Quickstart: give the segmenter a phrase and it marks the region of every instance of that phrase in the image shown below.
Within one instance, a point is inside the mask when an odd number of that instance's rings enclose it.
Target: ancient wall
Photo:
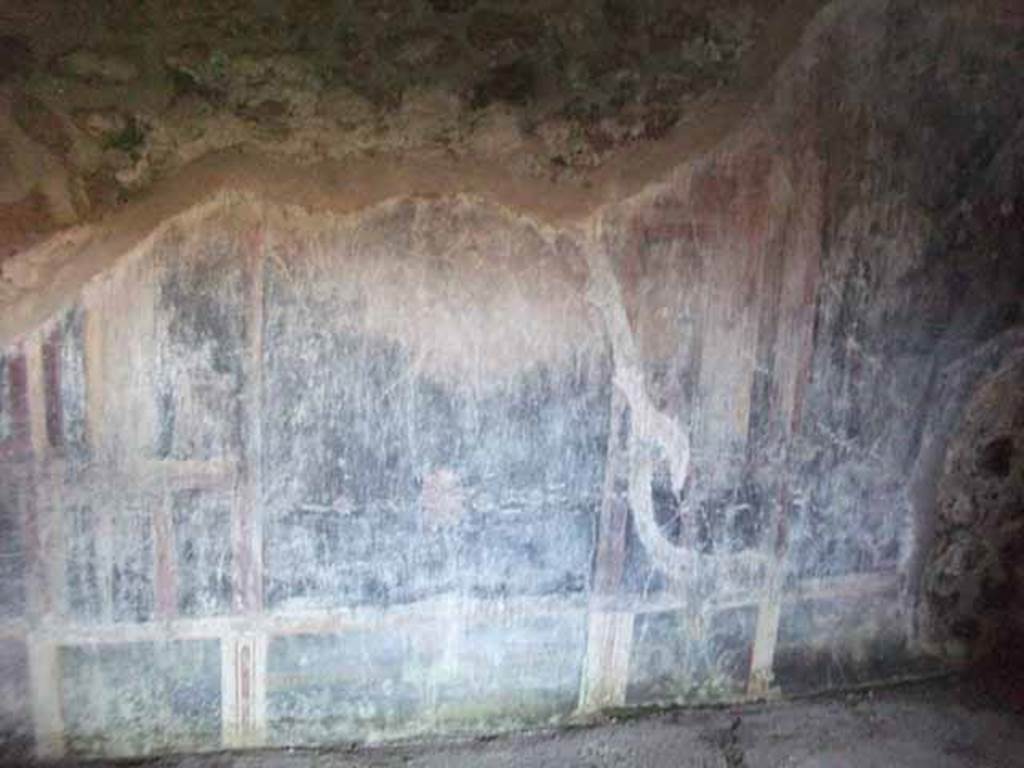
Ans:
[[[586,206],[584,213],[546,217],[541,184],[533,205],[518,205],[495,178],[494,191],[404,177],[375,198],[333,209],[330,200],[347,194],[344,170],[277,185],[255,172],[120,212],[107,224],[65,238],[15,261],[0,365],[0,733],[6,750],[130,756],[169,750],[326,743],[569,723],[607,708],[787,695],[926,674],[966,656],[999,611],[1018,615],[1020,603],[1011,588],[975,605],[986,573],[1020,577],[1008,566],[1024,535],[1011,509],[1020,497],[1020,399],[1011,397],[1023,354],[1022,70],[1003,70],[986,18],[902,14],[897,4],[835,4],[810,29],[771,87],[711,149],[683,156],[632,195]],[[986,79],[917,66],[948,48],[951,33]],[[53,275],[61,297],[27,286],[56,252],[81,255]],[[986,492],[998,494],[965,555],[959,528]],[[959,490],[974,467],[993,482],[962,502]]]

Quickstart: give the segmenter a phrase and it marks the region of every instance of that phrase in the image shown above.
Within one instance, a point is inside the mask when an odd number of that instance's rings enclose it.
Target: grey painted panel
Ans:
[[[185,616],[203,616],[221,614],[230,610],[232,561],[231,536],[231,500],[228,495],[189,490],[173,493],[172,504],[174,547],[178,592],[178,611]]]
[[[721,611],[704,616],[691,616],[679,611],[644,614],[636,618],[626,700],[628,704],[663,703],[688,703],[705,701],[726,700],[740,696],[746,687],[757,615],[753,607]]]
[[[173,239],[159,261],[160,284],[156,301],[157,317],[153,382],[157,416],[157,429],[151,450],[155,457],[166,459],[209,459],[237,457],[241,449],[243,365],[246,335],[245,288],[245,259],[228,233],[210,237],[197,252],[185,253]]]
[[[86,430],[86,395],[84,332],[84,313],[80,306],[65,313],[52,329],[42,348],[47,440],[52,449],[67,460],[80,464],[89,460],[90,454]]]
[[[332,635],[304,635],[273,638],[268,650],[268,717],[271,741],[276,744],[324,743],[426,732],[440,728],[478,732],[533,723],[569,715],[576,705],[582,662],[585,625],[583,613],[533,618],[510,618],[487,624],[467,624],[454,612],[450,621]]]
[[[102,621],[104,617],[105,564],[100,561],[97,545],[96,519],[90,504],[73,504],[65,508],[64,513],[66,597],[68,614],[81,622]]]
[[[31,748],[33,741],[29,691],[27,650],[21,640],[0,640],[0,760],[15,759]]]
[[[25,544],[22,526],[22,515],[20,507],[20,487],[0,483],[0,619],[10,619],[22,616],[26,608],[26,567]]]
[[[0,354],[0,442],[6,441],[13,436],[15,425],[15,415],[14,402],[11,381],[9,354]]]
[[[847,687],[907,675],[911,676],[937,670],[941,662],[914,653],[906,634],[906,618],[895,595],[858,598],[787,601],[782,609],[774,667],[775,682],[788,695]]]
[[[354,632],[343,635],[306,635],[277,637],[270,642],[268,652],[267,704],[270,741],[276,744],[337,742],[364,737],[368,732],[401,731],[423,715],[422,678],[432,659],[416,647],[415,638],[406,631],[383,630],[371,632]]]
[[[447,639],[438,662],[446,674],[438,675],[433,713],[443,725],[457,729],[484,730],[498,726],[513,726],[565,717],[572,713],[577,703],[585,639],[585,623],[583,613],[555,615],[490,624],[470,625],[457,637],[455,650]]]
[[[63,674],[63,714],[69,751],[78,754],[137,755],[172,749],[199,749],[217,746],[220,740],[220,685],[221,679],[219,642],[215,640],[151,642],[61,648],[60,657]]]
[[[318,306],[312,294],[268,267],[268,326],[265,332],[265,401],[275,406],[263,409],[264,498],[268,508],[265,590],[270,606],[318,606],[405,602],[443,592],[458,591],[481,595],[579,593],[587,584],[606,453],[611,372],[607,361],[580,354],[560,367],[538,366],[480,394],[461,391],[423,375],[400,345],[350,331],[330,329],[342,307]]]
[[[109,621],[140,622],[152,618],[155,602],[152,509],[157,500],[139,495],[117,498],[100,494],[93,502],[68,504],[64,509],[67,613],[77,621],[85,623],[101,623]],[[105,535],[110,541],[101,541]]]

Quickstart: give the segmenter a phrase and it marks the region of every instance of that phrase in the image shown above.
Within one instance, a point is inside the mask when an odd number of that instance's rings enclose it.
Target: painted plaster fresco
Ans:
[[[564,723],[625,706],[714,703],[821,691],[943,670],[992,633],[993,620],[967,621],[1021,578],[1008,564],[1022,545],[1010,511],[1019,509],[1024,204],[1019,96],[984,35],[967,26],[960,41],[993,76],[980,85],[934,69],[912,82],[887,77],[895,62],[945,51],[941,26],[897,11],[906,3],[836,3],[751,114],[710,150],[681,160],[635,195],[606,202],[576,221],[547,221],[480,194],[401,194],[343,212],[289,204],[243,190],[223,191],[163,221],[48,319],[14,338],[0,356],[0,729],[4,745],[47,757],[375,741],[425,734],[474,733]],[[978,498],[992,501],[974,533],[963,529]],[[928,137],[918,114],[935,112]],[[970,116],[985,103],[984,131]],[[865,52],[855,41],[886,41]]]

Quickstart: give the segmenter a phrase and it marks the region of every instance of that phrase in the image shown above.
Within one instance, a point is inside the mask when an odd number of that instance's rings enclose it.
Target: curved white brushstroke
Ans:
[[[672,492],[678,497],[684,487],[689,470],[691,452],[689,439],[676,420],[656,408],[647,393],[641,364],[621,294],[621,288],[603,243],[598,222],[596,234],[587,245],[585,256],[588,267],[587,299],[602,316],[612,350],[615,384],[631,407],[627,439],[628,479],[628,498],[637,534],[656,567],[672,580],[684,580],[694,576],[701,564],[748,572],[765,563],[764,553],[750,551],[724,554],[703,554],[691,546],[675,544],[667,538],[656,520],[652,492],[654,465],[660,454],[669,465]]]

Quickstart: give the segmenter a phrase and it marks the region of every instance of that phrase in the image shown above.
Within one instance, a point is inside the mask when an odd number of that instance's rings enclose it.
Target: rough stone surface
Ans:
[[[1024,367],[1019,362],[998,372],[971,400],[961,426],[946,455],[944,473],[940,484],[936,543],[924,584],[931,598],[932,619],[942,640],[950,645],[949,653],[975,652],[1014,642],[1021,632],[1024,575],[1021,570],[1024,541],[1024,465],[1019,444],[1024,418]]]
[[[695,101],[732,83],[777,6],[770,0],[608,2],[533,0],[509,8],[503,3],[357,2],[210,5],[204,2],[88,3],[13,1],[0,17],[0,59],[5,99],[18,106],[13,121],[26,138],[59,161],[47,174],[58,176],[47,204],[58,224],[68,222],[57,196],[74,200],[74,218],[94,218],[201,155],[237,146],[279,153],[305,163],[384,152],[480,155],[518,174],[582,180],[580,173],[604,162],[618,148],[666,134]],[[488,108],[505,105],[513,110],[517,156],[502,156],[486,141]],[[18,139],[0,136],[0,148],[15,152]]]
[[[165,46],[103,40],[102,14],[74,48],[29,34],[47,8],[9,14],[27,42],[2,48],[18,66],[2,86],[14,177],[3,193],[23,231],[27,190],[72,219],[95,189],[128,203],[99,223],[66,230],[0,265],[0,657],[21,697],[0,711],[5,747],[46,757],[317,744],[498,731],[587,720],[604,710],[655,704],[728,702],[833,689],[924,674],[991,650],[1000,618],[1019,612],[1020,366],[1024,353],[1024,187],[1019,16],[1001,3],[840,2],[786,4],[779,15],[608,3],[550,18],[532,5],[514,13],[484,2],[423,4],[409,15],[390,2],[365,3],[303,31],[274,9],[248,23],[188,3],[164,16]],[[663,140],[601,154],[587,122],[560,100],[573,77],[604,95],[609,86],[579,62],[613,62],[621,34],[661,70],[636,74],[643,87],[668,89],[642,118],[721,77],[720,107],[681,117]],[[451,50],[486,64],[487,78],[437,90],[418,78],[442,70]],[[469,162],[470,145],[548,172]],[[775,22],[766,45],[791,55],[766,59],[743,35]],[[555,168],[592,168],[577,185],[536,165],[539,145]],[[326,108],[351,141],[312,139]],[[135,24],[157,12],[155,4],[110,5]],[[533,114],[537,138],[516,143],[515,126]],[[448,142],[440,160],[420,158],[421,143]],[[202,158],[212,148],[238,145],[250,152]],[[746,57],[767,70],[751,80],[738,62]],[[46,99],[43,86],[68,89],[66,99]],[[389,157],[356,156],[387,144]]]

